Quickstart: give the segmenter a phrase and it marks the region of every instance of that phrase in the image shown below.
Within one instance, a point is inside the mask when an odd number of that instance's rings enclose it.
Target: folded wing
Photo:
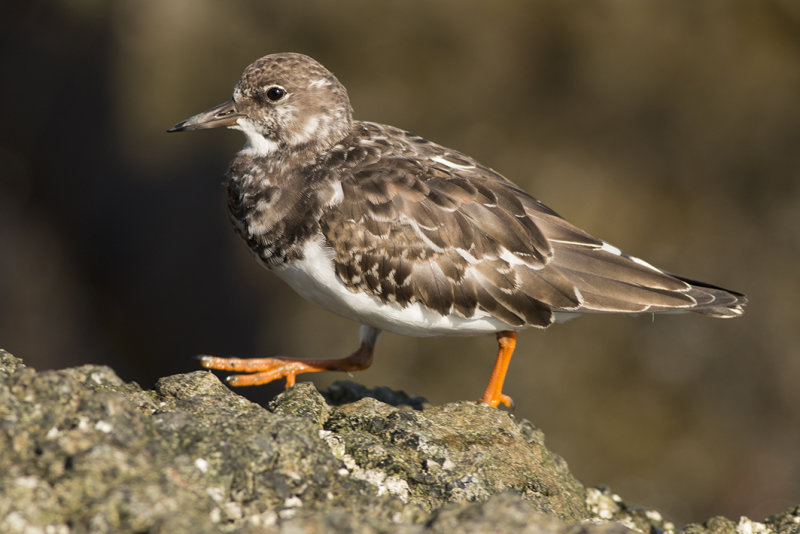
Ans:
[[[446,316],[452,313],[469,318],[480,309],[516,328],[526,325],[544,327],[553,322],[555,312],[618,312],[627,313],[693,311],[717,317],[739,316],[746,299],[741,294],[666,273],[583,232],[494,171],[465,156],[419,138],[420,142],[384,147],[382,158],[366,158],[340,179],[342,194],[338,205],[322,218],[323,231],[334,250],[337,275],[350,288],[402,306],[418,301]]]

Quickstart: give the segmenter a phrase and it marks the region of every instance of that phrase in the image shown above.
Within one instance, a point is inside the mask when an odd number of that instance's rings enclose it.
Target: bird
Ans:
[[[358,371],[370,367],[378,337],[383,330],[415,337],[495,335],[499,346],[490,380],[479,401],[494,407],[512,405],[512,399],[501,391],[520,330],[545,327],[586,313],[650,314],[690,312],[721,318],[742,316],[747,299],[742,293],[671,274],[579,229],[501,174],[466,155],[394,126],[355,120],[347,90],[331,71],[309,56],[298,53],[278,53],[262,57],[245,68],[229,100],[170,127],[168,133],[224,127],[242,132],[247,139],[230,164],[225,179],[230,220],[259,262],[311,302],[360,324],[358,348],[347,357],[335,359],[201,357],[202,367],[235,373],[226,378],[232,386],[258,385],[284,378],[289,389],[299,374],[326,371]]]

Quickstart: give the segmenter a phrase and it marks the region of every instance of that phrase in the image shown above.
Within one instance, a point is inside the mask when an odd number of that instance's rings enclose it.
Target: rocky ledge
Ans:
[[[383,388],[371,390],[350,382],[339,382],[323,393],[304,382],[278,396],[267,408],[251,403],[226,387],[212,373],[200,372],[164,377],[151,391],[123,381],[108,367],[89,365],[57,371],[37,372],[6,352],[0,352],[0,533],[152,532],[157,533],[253,532],[554,533],[664,532],[676,530],[656,512],[632,508],[607,490],[585,487],[571,475],[564,461],[545,447],[543,432],[503,411],[465,401],[432,407],[423,400]],[[799,507],[761,522],[715,518],[680,530],[689,533],[797,533],[800,529]]]

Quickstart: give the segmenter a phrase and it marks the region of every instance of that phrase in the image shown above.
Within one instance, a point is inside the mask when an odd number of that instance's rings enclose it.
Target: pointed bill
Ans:
[[[167,132],[175,132],[234,126],[237,120],[244,115],[238,112],[234,101],[230,100],[219,105],[191,117],[183,121],[176,124],[167,130]]]

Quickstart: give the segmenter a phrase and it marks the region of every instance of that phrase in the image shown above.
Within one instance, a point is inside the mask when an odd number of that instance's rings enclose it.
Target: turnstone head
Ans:
[[[742,294],[668,273],[576,228],[500,174],[465,155],[394,127],[354,120],[346,90],[331,72],[310,57],[294,53],[267,55],[247,67],[233,90],[233,99],[173,126],[168,132],[223,127],[242,130],[248,141],[232,161],[227,174],[228,203],[233,224],[262,264],[311,301],[362,324],[360,348],[347,358],[334,360],[203,358],[204,367],[247,373],[228,377],[233,385],[262,384],[285,376],[290,387],[296,374],[328,370],[362,370],[370,365],[375,344],[381,329],[414,336],[497,334],[499,349],[492,378],[481,400],[491,405],[511,404],[501,388],[519,329],[549,325],[585,312],[637,314],[691,311],[715,317],[741,316],[746,299]]]

